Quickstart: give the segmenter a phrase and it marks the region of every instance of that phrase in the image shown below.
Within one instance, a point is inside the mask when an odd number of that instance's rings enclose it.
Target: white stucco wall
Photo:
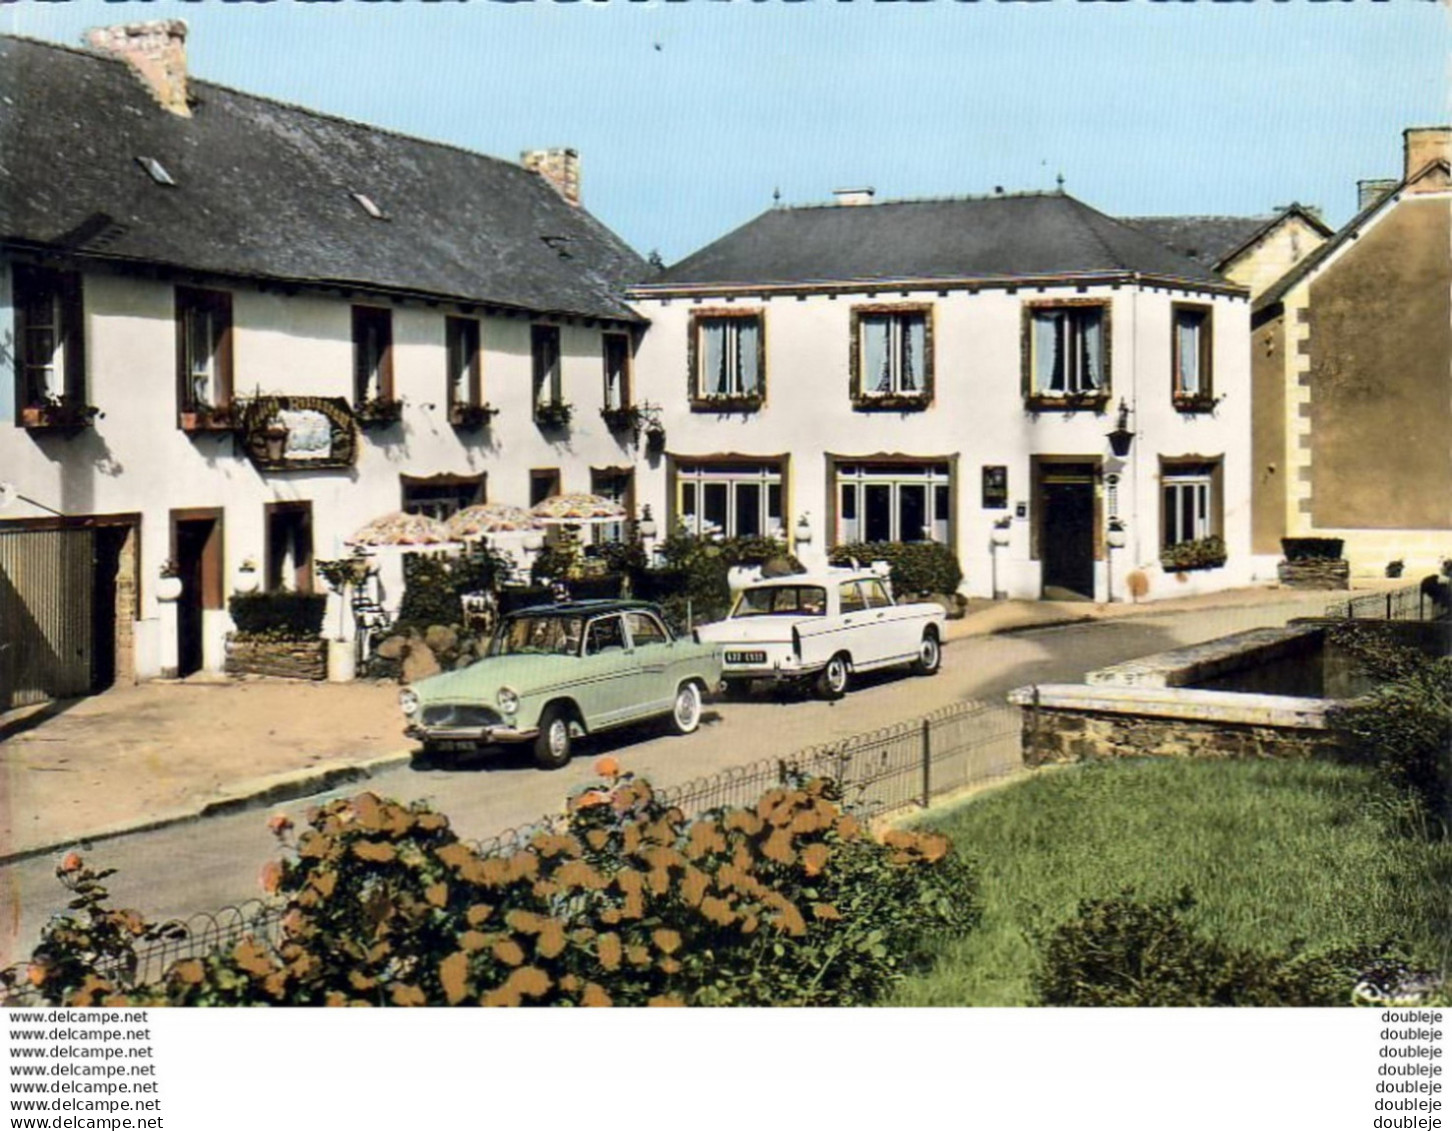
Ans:
[[[1040,563],[1031,557],[1031,456],[1048,455],[1110,458],[1106,435],[1114,426],[1121,397],[1131,408],[1130,427],[1137,435],[1123,469],[1119,511],[1128,529],[1129,545],[1115,556],[1113,594],[1122,599],[1129,572],[1142,570],[1153,598],[1241,584],[1249,579],[1249,305],[1246,299],[1128,285],[1095,287],[912,291],[738,296],[729,306],[762,311],[766,344],[766,403],[751,413],[692,412],[688,406],[687,339],[692,309],[727,307],[725,295],[643,299],[636,305],[653,322],[637,357],[638,395],[665,406],[668,453],[681,459],[719,453],[759,457],[791,453],[786,514],[790,522],[809,512],[816,538],[799,556],[813,558],[835,537],[822,527],[830,508],[826,455],[863,456],[884,453],[957,460],[956,548],[965,573],[964,592],[985,597],[993,592],[991,537],[994,521],[1024,502],[1029,514],[1012,522],[1010,544],[998,553],[998,588],[1013,597],[1036,598],[1041,594]],[[1110,303],[1112,396],[1106,412],[1027,412],[1022,394],[1022,310],[1025,302],[1098,298]],[[935,394],[931,408],[908,412],[855,412],[849,396],[851,310],[854,305],[896,303],[933,305]],[[1159,568],[1159,461],[1159,457],[1217,456],[1223,460],[1223,520],[1230,561],[1222,569],[1166,577]],[[1214,388],[1221,399],[1213,413],[1180,414],[1171,403],[1171,303],[1189,300],[1213,306]],[[981,505],[981,466],[1008,466],[1010,509],[986,511]],[[640,481],[640,498],[663,517],[672,511],[664,475]],[[1110,595],[1105,562],[1098,561],[1097,598]]]
[[[34,500],[68,516],[141,513],[141,630],[136,637],[139,675],[155,675],[160,668],[155,580],[170,551],[170,511],[182,508],[224,508],[224,569],[228,591],[244,558],[263,561],[265,503],[306,499],[312,503],[314,557],[337,557],[346,538],[366,521],[400,507],[400,476],[486,475],[489,500],[528,504],[530,468],[558,467],[564,491],[590,489],[590,467],[629,465],[633,451],[612,436],[598,415],[602,400],[601,326],[561,325],[562,396],[576,407],[567,431],[542,433],[532,417],[530,318],[481,315],[482,397],[501,411],[485,430],[460,431],[448,424],[444,320],[456,309],[393,304],[394,393],[405,402],[401,427],[360,432],[359,459],[348,471],[259,473],[229,434],[188,436],[176,426],[174,288],[168,282],[89,272],[83,278],[88,396],[105,413],[92,428],[71,436],[34,433],[16,426],[14,354],[0,349],[0,477]],[[305,394],[352,398],[353,372],[350,301],[340,296],[265,293],[251,287],[213,284],[232,293],[234,395]],[[207,616],[206,667],[220,668],[229,617]],[[0,342],[14,333],[9,264],[0,259]],[[44,517],[48,511],[18,502],[0,516],[0,521]]]

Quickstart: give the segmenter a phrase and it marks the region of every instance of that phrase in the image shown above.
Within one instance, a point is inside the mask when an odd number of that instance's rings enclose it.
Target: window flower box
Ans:
[[[911,412],[927,410],[931,403],[931,396],[926,391],[913,393],[856,394],[852,400],[853,410],[861,412],[884,411]]]
[[[634,406],[612,407],[601,408],[600,414],[608,429],[613,433],[630,432],[634,434],[638,433],[642,425],[644,418],[640,409]]]
[[[376,397],[361,402],[354,406],[354,415],[359,425],[365,428],[386,428],[398,423],[402,418],[402,401],[394,398]]]
[[[488,425],[500,410],[488,404],[478,404],[462,402],[456,402],[449,407],[449,421],[454,427],[467,430],[479,429]]]
[[[83,399],[69,395],[64,395],[57,397],[52,397],[42,403],[24,406],[21,410],[21,422],[24,427],[32,430],[75,431],[91,427],[94,420],[101,413],[98,408],[85,403]]]
[[[1204,393],[1197,394],[1175,393],[1172,400],[1173,406],[1176,411],[1183,413],[1204,413],[1213,412],[1219,400],[1212,395]]]
[[[179,427],[184,431],[190,433],[217,432],[230,432],[236,427],[234,415],[230,406],[197,405],[190,408],[184,409],[179,413]]]
[[[543,428],[550,429],[562,429],[568,426],[573,414],[573,406],[567,402],[552,400],[537,402],[534,409],[534,417],[536,424]]]
[[[1162,550],[1160,556],[1161,567],[1167,572],[1177,573],[1216,568],[1223,566],[1227,557],[1225,545],[1221,537],[1212,535],[1207,538],[1177,543]]]
[[[738,412],[751,412],[759,410],[763,406],[765,398],[762,393],[697,396],[692,398],[690,406],[692,411],[725,413]]]
[[[1040,392],[1030,393],[1026,398],[1026,407],[1031,413],[1092,411],[1097,414],[1104,413],[1110,400],[1110,395],[1108,390],[1069,394],[1053,394]]]

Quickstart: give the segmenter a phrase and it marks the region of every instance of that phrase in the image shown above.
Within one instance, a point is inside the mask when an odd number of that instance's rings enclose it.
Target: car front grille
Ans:
[[[479,706],[442,704],[425,706],[422,713],[422,722],[425,726],[446,727],[483,727],[498,726],[503,722],[498,712],[490,708]]]

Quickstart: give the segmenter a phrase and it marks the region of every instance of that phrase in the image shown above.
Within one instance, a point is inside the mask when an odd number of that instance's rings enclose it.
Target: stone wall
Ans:
[[[1333,733],[1322,729],[1283,727],[1212,721],[1073,711],[1054,708],[1025,709],[1023,713],[1023,748],[1025,765],[1033,766],[1105,758],[1153,756],[1203,758],[1257,758],[1302,759],[1334,753],[1339,746]]]
[[[254,675],[323,681],[327,674],[327,641],[321,638],[307,641],[257,641],[229,638],[226,647],[225,672],[230,675]]]
[[[1296,561],[1282,560],[1276,568],[1280,583],[1289,588],[1317,590],[1321,589],[1328,590],[1349,589],[1350,568],[1347,559],[1305,559]]]

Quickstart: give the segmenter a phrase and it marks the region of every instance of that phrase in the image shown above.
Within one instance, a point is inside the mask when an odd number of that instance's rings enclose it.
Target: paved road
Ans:
[[[964,699],[992,699],[1027,683],[1078,681],[1086,670],[1306,613],[1304,601],[1117,619],[1009,635],[970,637],[947,646],[941,674],[929,679],[888,673],[866,678],[846,698],[835,703],[765,697],[710,706],[698,733],[684,738],[665,735],[657,728],[636,728],[586,746],[573,764],[552,774],[534,769],[525,754],[499,756],[442,769],[407,764],[377,776],[368,788],[402,800],[422,798],[449,815],[461,836],[482,838],[557,810],[572,787],[591,778],[594,757],[609,751],[628,769],[663,787],[907,719]],[[263,811],[256,810],[102,842],[90,854],[96,863],[119,869],[110,882],[114,902],[159,917],[182,915],[258,896],[257,874],[275,852]],[[0,870],[0,966],[26,955],[46,917],[64,905],[51,860],[42,856]],[[295,816],[319,799],[314,798],[281,807]]]

